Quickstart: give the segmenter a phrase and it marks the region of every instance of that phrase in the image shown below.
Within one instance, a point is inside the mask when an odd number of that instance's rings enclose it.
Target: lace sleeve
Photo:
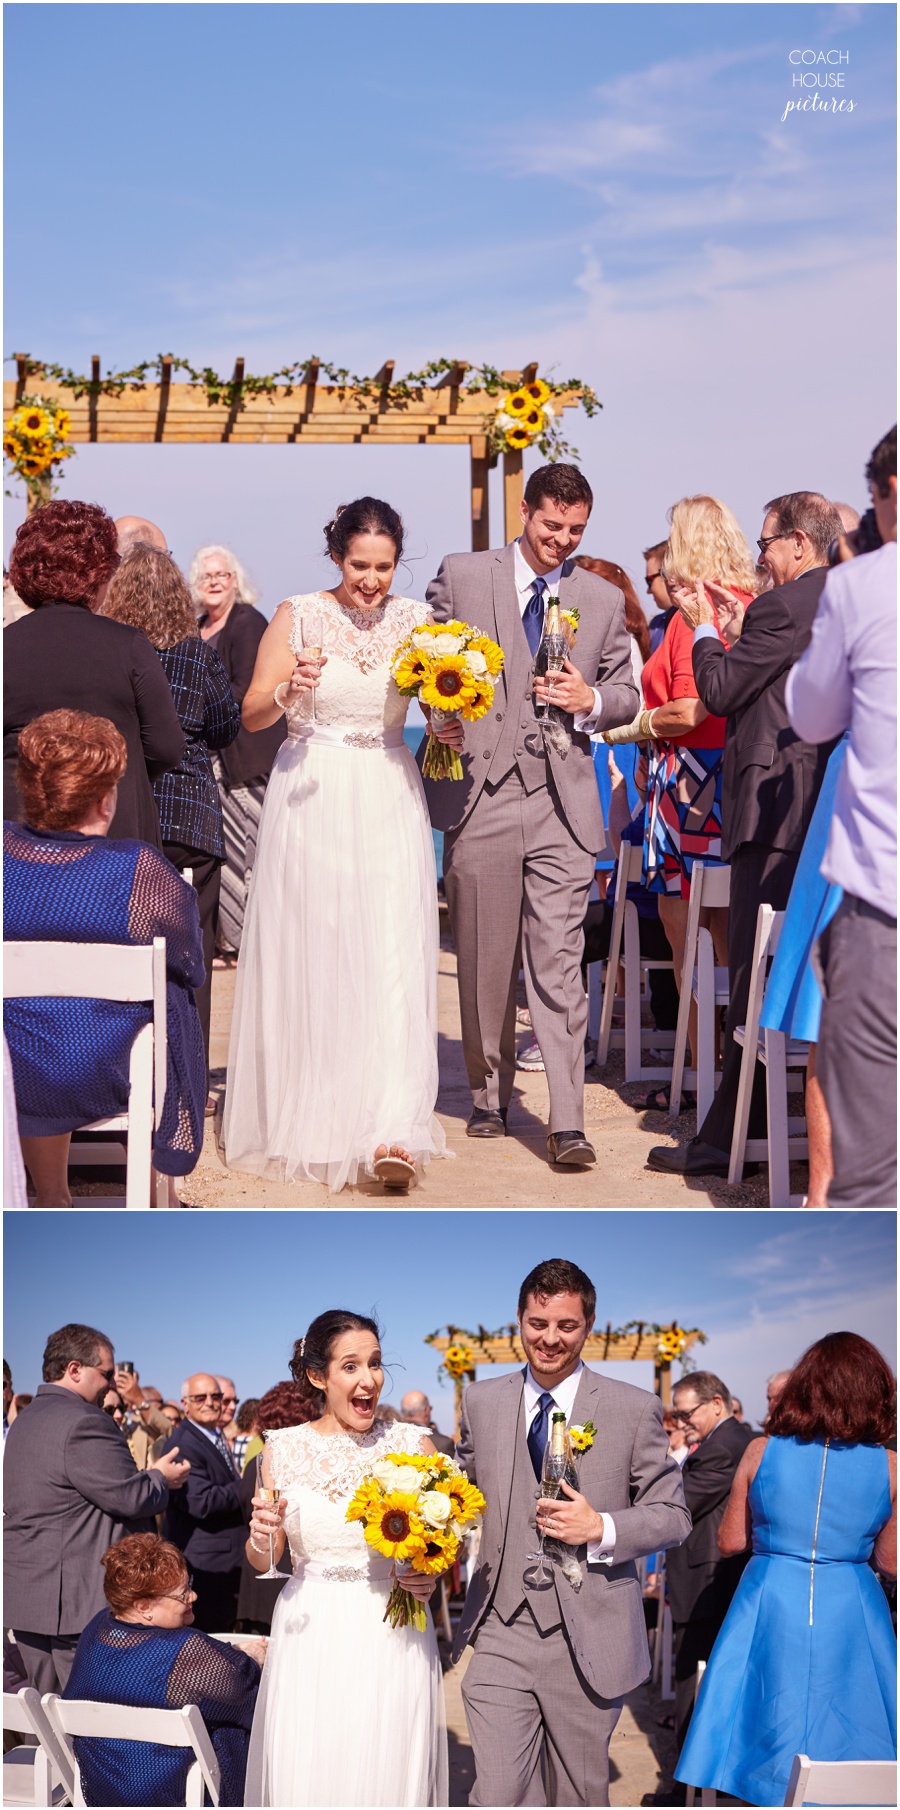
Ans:
[[[400,1422],[389,1425],[386,1429],[395,1450],[418,1454],[424,1454],[426,1450],[426,1441],[430,1440],[430,1434],[427,1428],[409,1423]]]

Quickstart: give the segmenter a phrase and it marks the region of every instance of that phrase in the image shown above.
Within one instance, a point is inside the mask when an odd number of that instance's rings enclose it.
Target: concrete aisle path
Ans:
[[[715,1205],[764,1206],[765,1188],[759,1181],[734,1189],[713,1179],[691,1182],[645,1169],[645,1156],[652,1143],[685,1141],[694,1131],[694,1114],[686,1114],[676,1123],[663,1114],[636,1113],[625,1101],[642,1093],[639,1085],[624,1087],[622,1054],[614,1054],[603,1075],[591,1069],[586,1090],[586,1131],[597,1151],[598,1161],[593,1171],[552,1171],[546,1160],[547,1095],[544,1074],[520,1073],[510,1115],[510,1134],[505,1140],[470,1140],[464,1132],[471,1105],[461,1051],[454,955],[445,935],[439,974],[440,1091],[437,1109],[455,1160],[431,1162],[424,1181],[405,1198],[385,1194],[379,1185],[367,1181],[334,1197],[318,1186],[261,1181],[226,1169],[218,1150],[214,1124],[209,1120],[201,1163],[180,1189],[186,1202],[199,1206],[221,1208],[355,1208],[402,1203],[417,1209],[630,1208],[691,1208]],[[234,982],[234,972],[217,970],[214,976],[211,1057],[215,1085],[223,1089]]]

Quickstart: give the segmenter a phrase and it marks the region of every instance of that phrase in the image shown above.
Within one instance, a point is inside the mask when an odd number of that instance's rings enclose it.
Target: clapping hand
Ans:
[[[178,1457],[179,1447],[174,1447],[170,1452],[162,1454],[151,1467],[162,1474],[170,1489],[176,1489],[182,1486],[191,1469],[190,1461]]]
[[[730,648],[740,636],[746,605],[730,589],[713,581],[708,581],[706,589],[711,593],[719,628],[726,645]]]
[[[670,588],[677,603],[684,621],[692,630],[704,622],[715,625],[716,619],[715,612],[702,583],[698,583],[695,588],[684,585],[675,585]]]
[[[576,1546],[603,1538],[603,1516],[594,1510],[583,1495],[563,1481],[561,1486],[564,1496],[560,1498],[540,1498],[536,1510],[538,1528],[540,1533],[569,1545]]]

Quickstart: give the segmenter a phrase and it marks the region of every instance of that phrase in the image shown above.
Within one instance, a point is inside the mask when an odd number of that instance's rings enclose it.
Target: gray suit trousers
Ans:
[[[543,1634],[525,1607],[516,1618],[505,1625],[492,1610],[478,1631],[473,1655],[461,1687],[476,1767],[476,1782],[468,1803],[472,1806],[517,1806],[521,1805],[604,1806],[609,1804],[609,1742],[621,1712],[621,1700],[607,1701],[591,1689],[580,1675],[562,1626]]]
[[[818,941],[818,961],[825,992],[816,1064],[831,1123],[834,1176],[827,1193],[830,1207],[897,1209],[896,1067],[896,923],[846,894],[839,910]]]
[[[533,1028],[543,1056],[550,1098],[549,1132],[584,1129],[584,1043],[587,1027],[587,1005],[582,978],[583,926],[595,859],[574,840],[551,783],[527,793],[516,768],[495,788],[485,787],[465,824],[445,836],[444,875],[452,931],[456,945],[464,1057],[475,1106],[494,1110],[508,1107],[515,1077],[515,1004],[517,973],[521,962]]]

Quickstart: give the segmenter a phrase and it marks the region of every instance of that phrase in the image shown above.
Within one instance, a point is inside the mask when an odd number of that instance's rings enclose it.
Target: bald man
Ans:
[[[197,1594],[194,1616],[195,1625],[208,1633],[228,1633],[234,1630],[241,1571],[241,1558],[247,1537],[240,1497],[240,1483],[229,1448],[219,1428],[223,1394],[219,1381],[212,1373],[197,1373],[186,1380],[181,1397],[185,1418],[164,1446],[165,1453],[177,1446],[182,1457],[189,1457],[194,1487],[189,1497],[182,1491],[178,1514],[166,1512],[165,1534],[184,1554]]]
[[[146,545],[163,552],[168,551],[166,538],[161,529],[148,519],[135,516],[124,516],[115,520],[120,557],[124,558],[136,544]]]
[[[455,1446],[453,1441],[436,1431],[433,1424],[431,1404],[427,1396],[421,1391],[409,1391],[403,1396],[400,1407],[400,1416],[402,1421],[421,1426],[429,1432],[437,1451],[449,1456],[454,1456]]]

